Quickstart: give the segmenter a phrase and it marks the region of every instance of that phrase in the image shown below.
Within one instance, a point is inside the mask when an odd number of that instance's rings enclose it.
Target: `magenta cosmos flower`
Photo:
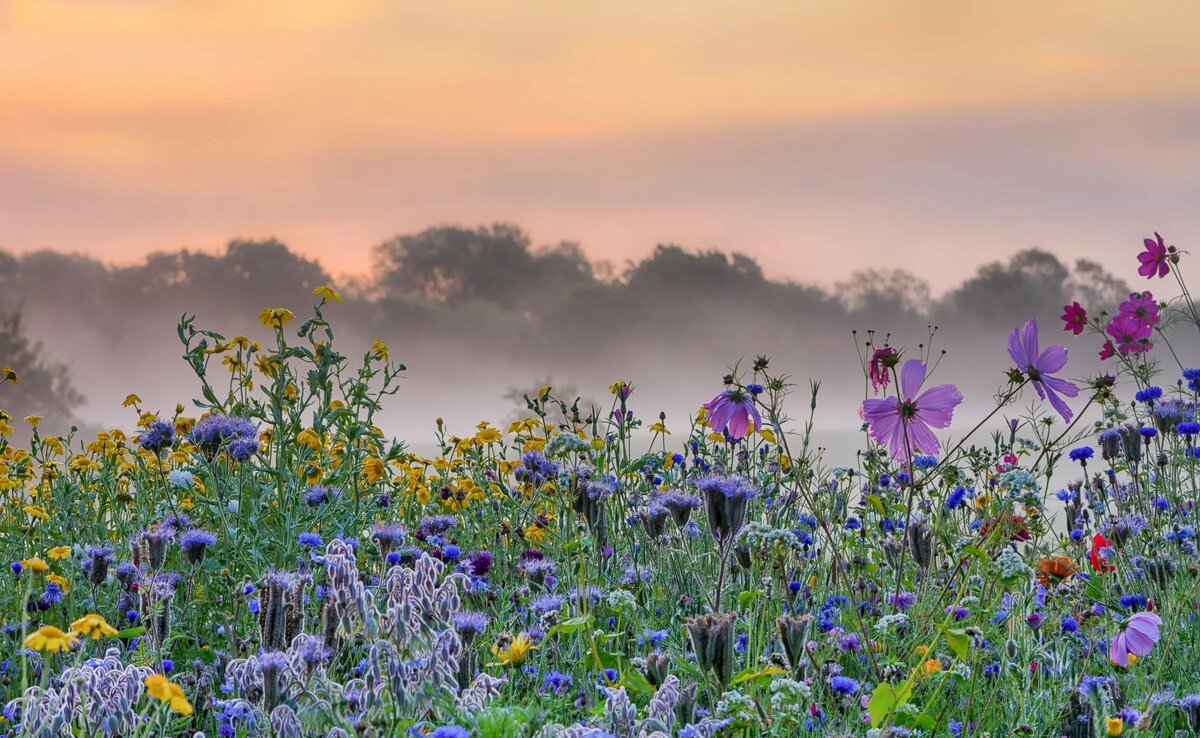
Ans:
[[[917,359],[910,359],[902,365],[899,376],[899,396],[864,400],[860,408],[860,417],[868,423],[870,436],[875,443],[887,447],[894,458],[907,460],[911,453],[938,454],[941,449],[939,441],[932,431],[933,428],[944,429],[950,425],[954,409],[964,400],[961,392],[952,384],[937,385],[919,394],[927,372],[926,364]]]
[[[1152,326],[1132,313],[1122,313],[1113,317],[1106,327],[1106,331],[1114,343],[1117,351],[1121,353],[1139,353],[1147,351],[1153,348],[1153,344],[1149,339],[1153,331]]]
[[[1080,303],[1076,301],[1070,305],[1064,306],[1064,312],[1061,318],[1065,322],[1064,330],[1069,331],[1077,336],[1083,333],[1087,326],[1087,315],[1086,311]]]
[[[1138,270],[1140,275],[1151,279],[1157,276],[1161,278],[1166,276],[1170,271],[1168,250],[1161,236],[1156,231],[1154,240],[1149,238],[1144,239],[1144,251],[1136,256],[1141,265]]]
[[[727,429],[730,439],[736,441],[746,436],[752,419],[755,428],[761,428],[761,417],[752,394],[740,388],[727,388],[703,406],[707,412],[707,420],[712,429],[717,432]]]
[[[1069,422],[1074,414],[1061,397],[1075,398],[1079,393],[1078,387],[1070,381],[1049,375],[1062,370],[1067,365],[1068,353],[1066,347],[1060,344],[1052,345],[1039,353],[1037,320],[1032,319],[1016,329],[1010,335],[1008,345],[1009,354],[1019,369],[1027,375],[1041,398],[1049,400],[1050,404],[1063,418],[1065,422]]]
[[[1128,618],[1123,625],[1122,631],[1113,638],[1109,651],[1109,655],[1112,662],[1123,667],[1128,667],[1130,654],[1140,658],[1149,654],[1156,643],[1160,640],[1162,620],[1157,614],[1149,612],[1138,612]]]
[[[1128,299],[1119,304],[1119,313],[1132,315],[1149,326],[1155,326],[1160,322],[1161,318],[1159,307],[1151,292],[1145,291],[1140,293],[1134,292],[1130,294]]]

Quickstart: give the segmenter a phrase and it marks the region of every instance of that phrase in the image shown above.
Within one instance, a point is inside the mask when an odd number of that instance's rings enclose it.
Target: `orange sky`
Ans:
[[[921,269],[937,287],[954,282],[962,269],[1034,244],[1099,259],[1124,272],[1142,234],[1156,228],[1182,242],[1200,235],[1200,45],[1200,4],[1193,2],[740,1],[323,0],[0,0],[0,249],[78,249],[123,262],[160,248],[217,248],[231,237],[277,235],[301,252],[319,256],[335,274],[365,272],[372,246],[391,235],[441,222],[517,221],[539,241],[580,240],[589,253],[620,263],[663,241],[740,250],[760,258],[772,274],[831,283],[868,264],[900,266],[923,256]]]

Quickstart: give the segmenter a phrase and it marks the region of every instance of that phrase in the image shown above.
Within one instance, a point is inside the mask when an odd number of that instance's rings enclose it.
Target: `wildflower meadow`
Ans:
[[[456,435],[439,420],[426,456],[378,428],[380,408],[421,389],[403,382],[402,348],[377,341],[362,355],[343,355],[334,336],[341,296],[332,286],[315,289],[312,306],[265,306],[256,336],[228,336],[186,314],[177,324],[181,353],[195,375],[195,395],[165,409],[124,397],[129,424],[94,436],[41,434],[37,417],[0,416],[0,552],[7,570],[0,579],[0,733],[11,736],[163,736],[337,738],[356,736],[639,738],[743,736],[1195,736],[1200,730],[1200,572],[1195,533],[1200,517],[1200,369],[1179,361],[1200,346],[1200,312],[1184,279],[1189,255],[1155,235],[1127,257],[1146,290],[1116,305],[1065,305],[1060,325],[1025,322],[994,338],[1011,362],[971,368],[998,380],[992,411],[966,418],[963,391],[937,378],[944,361],[971,362],[971,356],[944,355],[928,336],[858,335],[863,400],[845,428],[861,428],[861,450],[850,458],[825,458],[812,439],[819,383],[794,380],[767,357],[713,356],[712,389],[689,418],[666,417],[634,384],[616,377],[604,406],[586,405],[547,386],[526,395],[524,418]],[[1106,373],[1081,377],[1071,359],[1090,354]],[[5,366],[0,398],[22,378]]]

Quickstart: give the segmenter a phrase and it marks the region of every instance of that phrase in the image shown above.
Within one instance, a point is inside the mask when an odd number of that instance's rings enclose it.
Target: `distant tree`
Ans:
[[[1052,253],[1038,249],[1029,249],[1016,253],[1007,264],[996,262],[982,266],[975,275],[947,295],[943,301],[940,314],[948,318],[1004,325],[1014,324],[1032,317],[1047,319],[1057,314],[1066,300],[1069,271]]]
[[[1090,310],[1105,309],[1113,311],[1116,304],[1125,299],[1130,291],[1130,287],[1127,282],[1109,273],[1098,262],[1083,259],[1076,261],[1071,277],[1067,284],[1067,299],[1077,300]]]
[[[732,296],[761,288],[766,282],[761,268],[754,259],[739,253],[726,254],[715,250],[692,253],[675,244],[659,244],[648,258],[636,263],[630,263],[625,272],[623,281],[630,291],[637,293],[655,293],[667,296],[689,295],[696,298]]]
[[[277,239],[260,240],[233,240],[228,243],[224,254],[215,255],[185,250],[150,254],[142,264],[114,269],[113,279],[120,293],[137,302],[168,306],[187,305],[189,312],[208,308],[225,312],[254,312],[266,305],[298,307],[297,301],[310,299],[312,288],[331,282],[329,275],[316,261],[299,256]]]
[[[885,269],[870,269],[854,273],[850,279],[837,285],[835,293],[846,308],[855,313],[871,318],[892,316],[898,313],[914,315],[926,313],[931,305],[931,294],[929,284],[912,273],[903,270]]]
[[[25,333],[20,310],[0,312],[0,363],[10,368],[19,378],[18,382],[0,384],[0,406],[16,419],[32,415],[44,417],[47,426],[62,430],[75,420],[74,412],[84,402],[84,398],[73,388],[67,366],[47,358],[41,344],[31,341]]]
[[[398,236],[376,247],[377,279],[384,296],[393,299],[414,299],[444,302],[452,304],[475,300],[485,300],[505,308],[512,308],[518,305],[524,292],[533,288],[531,268],[535,258],[530,249],[530,238],[519,228],[508,223],[474,229],[446,226],[431,228],[417,234]]]

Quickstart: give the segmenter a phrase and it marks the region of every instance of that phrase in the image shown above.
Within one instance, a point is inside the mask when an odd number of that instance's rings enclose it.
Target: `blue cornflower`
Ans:
[[[1163,389],[1157,386],[1151,386],[1139,391],[1135,395],[1135,399],[1139,402],[1150,404],[1159,399],[1163,396]]]
[[[1089,446],[1081,446],[1070,451],[1069,454],[1070,459],[1084,464],[1094,456],[1094,449]]]
[[[322,539],[319,534],[311,532],[302,532],[298,537],[298,543],[303,546],[314,548],[322,547],[323,543]]]
[[[964,504],[967,495],[967,491],[965,487],[960,485],[954,488],[947,497],[944,504],[947,510],[956,510]]]
[[[938,462],[936,457],[931,455],[924,455],[918,454],[913,457],[912,463],[914,468],[919,469],[926,469],[936,467]]]
[[[838,675],[831,679],[830,685],[834,692],[848,695],[857,692],[860,684],[853,679],[845,676]]]

